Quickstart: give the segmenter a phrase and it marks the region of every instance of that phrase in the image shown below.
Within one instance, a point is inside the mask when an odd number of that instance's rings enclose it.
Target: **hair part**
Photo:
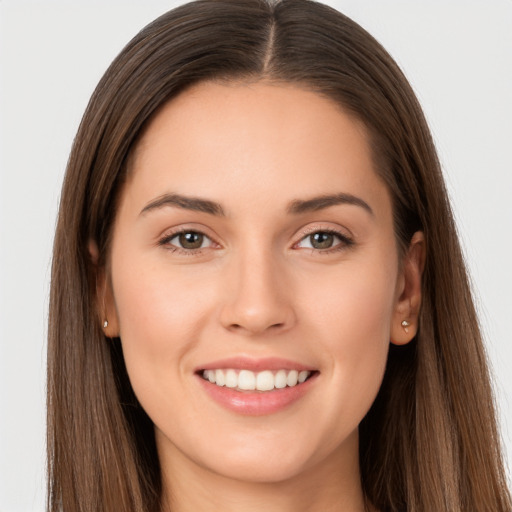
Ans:
[[[140,137],[160,107],[193,84],[205,81],[265,81],[293,84],[325,96],[366,125],[370,138],[376,169],[392,195],[397,244],[404,251],[416,229],[424,230],[427,249],[419,332],[410,345],[390,348],[384,382],[372,407],[360,425],[360,462],[363,491],[380,512],[396,511],[427,512],[444,510],[508,512],[512,508],[503,467],[487,364],[465,267],[437,156],[424,116],[413,92],[397,65],[376,40],[350,19],[331,8],[310,0],[199,0],[173,9],[144,28],[122,51],[101,79],[87,107],[72,149],[63,186],[52,262],[48,355],[48,511],[158,511],[161,506],[162,485],[152,423],[139,404],[129,382],[119,341],[106,339],[98,321],[96,273],[106,265],[117,204],[128,173],[128,160]],[[100,261],[92,263],[88,250],[89,240],[97,242]]]

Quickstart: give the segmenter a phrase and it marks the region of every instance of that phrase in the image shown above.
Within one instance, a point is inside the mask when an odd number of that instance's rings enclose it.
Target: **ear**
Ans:
[[[111,281],[104,267],[99,266],[99,250],[96,242],[91,239],[88,243],[88,250],[94,270],[96,285],[96,305],[98,321],[106,337],[113,338],[119,336],[119,325],[117,311],[115,305]]]
[[[397,282],[397,296],[392,321],[390,337],[392,343],[396,345],[403,345],[409,343],[417,333],[418,329],[418,320],[421,303],[421,280],[425,262],[426,253],[425,240],[423,232],[418,231],[413,236],[402,264],[402,269]]]

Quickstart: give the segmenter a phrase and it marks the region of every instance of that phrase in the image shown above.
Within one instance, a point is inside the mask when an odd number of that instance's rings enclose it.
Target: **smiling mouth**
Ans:
[[[266,392],[280,389],[296,387],[308,380],[311,376],[318,372],[306,370],[289,370],[281,369],[276,371],[266,370],[258,372],[254,372],[249,370],[221,369],[209,369],[198,372],[202,378],[217,386],[230,388],[236,391],[253,391]]]

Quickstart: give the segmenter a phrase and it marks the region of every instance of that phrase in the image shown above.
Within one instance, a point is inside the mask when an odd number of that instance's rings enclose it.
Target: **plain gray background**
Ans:
[[[139,29],[158,15],[183,2],[171,1],[0,0],[0,409],[0,512],[44,511],[44,424],[46,327],[52,238],[60,187],[70,147],[89,96],[110,61]],[[381,42],[401,65],[416,91],[425,110],[439,150],[467,258],[494,373],[503,436],[509,460],[512,456],[512,420],[511,391],[512,341],[508,322],[512,317],[512,156],[512,0],[408,0],[334,0],[326,2],[355,19]]]

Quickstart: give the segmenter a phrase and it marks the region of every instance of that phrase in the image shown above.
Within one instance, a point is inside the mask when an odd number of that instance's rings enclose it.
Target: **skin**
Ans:
[[[213,511],[364,511],[364,503],[359,478],[358,453],[358,425],[370,407],[381,384],[390,340],[400,345],[409,342],[416,332],[424,249],[422,233],[416,233],[401,263],[393,230],[391,200],[387,188],[375,171],[365,128],[328,99],[295,86],[262,83],[202,83],[187,90],[163,107],[148,127],[130,160],[128,180],[124,188],[114,227],[108,280],[102,285],[108,336],[120,336],[130,380],[138,399],[154,423],[167,505],[177,512],[192,510]],[[318,374],[303,397],[277,413],[255,416],[239,414],[217,404],[204,390],[194,371],[209,362],[233,356],[286,358],[317,369]],[[212,200],[221,205],[225,216],[168,205],[141,211],[165,193]],[[364,201],[373,212],[358,204],[340,204],[301,213],[287,212],[290,202],[335,193],[347,193]],[[200,250],[183,249],[174,231],[181,229],[205,234]],[[334,230],[330,248],[314,247],[310,234]],[[405,319],[411,324],[406,333],[400,322]]]

